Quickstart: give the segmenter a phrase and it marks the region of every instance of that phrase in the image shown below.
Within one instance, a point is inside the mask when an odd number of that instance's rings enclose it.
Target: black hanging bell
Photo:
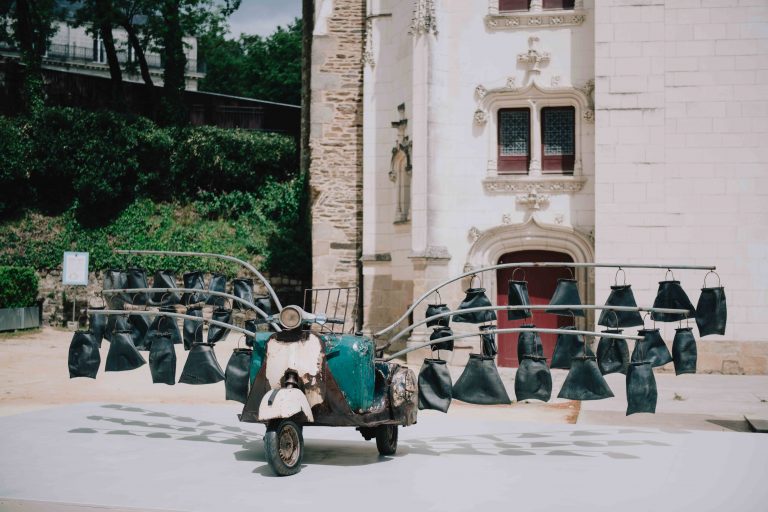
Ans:
[[[130,326],[131,334],[134,346],[139,350],[149,350],[146,337],[149,330],[149,326],[150,324],[147,316],[135,314],[131,314],[128,318],[128,322]]]
[[[95,379],[100,365],[100,360],[99,344],[95,334],[90,331],[76,331],[73,336],[69,349],[68,363],[70,378],[85,377]]]
[[[672,353],[676,375],[687,374],[695,374],[697,363],[697,348],[694,336],[693,336],[691,327],[686,327],[682,328],[677,328],[673,342]]]
[[[508,281],[508,306],[526,306],[530,305],[530,300],[527,285],[527,281],[523,280],[522,281],[514,280],[514,274],[519,269],[515,269],[512,274],[513,279]],[[519,309],[515,310],[507,310],[507,320],[517,320],[531,317],[532,315],[530,309]]]
[[[614,396],[598,367],[594,356],[578,356],[572,359],[571,367],[560,391],[557,398],[585,401],[590,400],[598,400],[612,397]]]
[[[647,361],[641,361],[639,362],[631,362],[628,368],[626,379],[627,409],[626,416],[637,413],[655,413],[658,395],[655,378],[651,364]]]
[[[225,373],[225,396],[226,400],[232,400],[245,404],[248,396],[249,377],[252,354],[252,349],[248,348],[235,348],[228,362]]]
[[[619,373],[626,374],[629,363],[629,352],[626,340],[609,337],[601,337],[599,341],[596,354],[598,367],[603,375],[614,373]],[[623,330],[617,329],[601,331],[607,334],[621,334]]]
[[[137,288],[148,288],[148,286],[146,270],[142,268],[128,268],[127,273],[127,279],[125,287],[130,289]],[[131,298],[131,303],[135,305],[146,305],[148,300],[148,296],[147,292],[139,292],[130,294]]]
[[[131,326],[128,322],[127,316],[122,316],[110,315],[107,320],[107,325],[103,336],[111,342],[113,336],[115,332],[120,331],[131,331]]]
[[[99,347],[101,347],[102,341],[106,334],[108,320],[106,316],[97,312],[106,308],[102,307],[89,307],[89,329],[97,343]]]
[[[183,326],[183,341],[185,350],[190,350],[194,343],[203,343],[203,313],[202,306],[200,306],[187,308],[185,314],[189,316],[198,317],[202,320],[196,321],[189,319],[184,319]]]
[[[274,310],[272,306],[272,298],[268,295],[261,296],[254,296],[253,303],[256,306],[268,315],[272,315]]]
[[[177,288],[175,272],[171,270],[159,270],[155,272],[153,280],[153,288]],[[171,292],[154,292],[150,298],[151,305],[158,306],[171,306],[180,303],[180,297],[179,293]]]
[[[625,328],[643,325],[643,319],[638,311],[620,311],[603,309],[597,323],[610,328]],[[630,285],[625,283],[618,286],[617,279],[611,288],[611,292],[605,304],[607,306],[638,307]]]
[[[673,279],[659,282],[658,292],[653,304],[653,308],[663,308],[684,309],[688,311],[688,315],[681,313],[671,313],[651,312],[651,318],[656,321],[669,322],[684,320],[687,317],[696,317],[696,312],[686,293],[681,286],[679,281],[674,280],[674,275],[672,275]]]
[[[444,313],[449,313],[450,311],[446,304],[438,303],[433,304],[428,304],[425,315],[425,319],[429,318],[436,315]],[[427,327],[437,326],[441,326],[448,327],[450,322],[450,316],[445,316],[440,318],[432,320],[426,322]]]
[[[208,343],[215,343],[225,338],[230,331],[230,329],[212,324],[209,325],[207,339]],[[212,312],[212,320],[228,324],[231,323],[232,311],[231,309],[217,308]]]
[[[642,340],[637,341],[633,350],[631,357],[632,362],[648,361],[653,368],[665,365],[673,360],[672,356],[660,334],[659,329],[642,329],[638,331],[638,335],[643,336]]]
[[[104,273],[102,289],[104,290],[110,290],[127,288],[127,273],[121,269],[109,269]],[[125,303],[131,303],[131,297],[125,292],[120,292],[115,294],[105,294],[107,303],[110,309],[123,309]]]
[[[208,288],[208,291],[226,293],[227,279],[226,275],[214,273],[211,277]],[[226,300],[224,297],[216,295],[209,295],[206,304],[221,307],[225,306]]]
[[[516,373],[514,388],[517,401],[528,400],[536,400],[547,401],[551,398],[552,386],[552,379],[550,371],[546,364],[546,360],[543,356],[535,355],[523,355],[519,362],[519,366]]]
[[[182,342],[182,338],[175,318],[163,315],[158,315],[153,320],[149,328],[148,335],[154,331],[157,332],[165,332],[169,333],[171,340],[173,344],[178,344]],[[171,306],[164,306],[159,308],[160,313],[175,313],[176,311],[175,307]]]
[[[253,304],[254,300],[253,291],[253,280],[249,278],[237,278],[233,280],[233,294],[234,296],[244,300],[249,304]],[[233,301],[233,308],[236,310],[248,310],[251,309],[247,307],[239,301]]]
[[[573,305],[581,305],[577,283],[575,279],[558,278],[557,285],[549,304],[550,306]],[[583,309],[547,309],[546,312],[561,316],[574,316],[585,317]]]
[[[183,274],[183,278],[184,288],[199,290],[205,290],[205,285],[203,273],[202,271],[193,271]],[[198,292],[186,292],[181,296],[181,301],[184,305],[188,305],[206,301],[207,297],[204,293]]]
[[[220,381],[225,378],[224,374],[217,361],[212,343],[194,343],[191,349],[185,364],[180,378],[178,383],[193,384],[212,384]]]
[[[462,310],[471,308],[488,307],[493,305],[487,296],[484,288],[473,288],[471,287],[466,290],[466,296],[457,309]],[[492,310],[485,310],[466,313],[459,313],[452,316],[453,322],[470,323],[476,324],[495,321],[496,319],[496,313]]]
[[[705,282],[698,301],[696,309],[696,321],[700,336],[704,336],[712,334],[717,334],[721,335],[725,334],[727,315],[726,299],[724,287],[720,286],[719,277],[717,287],[706,287],[706,275]]]
[[[105,365],[105,371],[126,371],[138,368],[147,363],[136,348],[133,343],[130,331],[118,331],[113,334]]]
[[[583,355],[594,356],[592,349],[587,344],[586,345],[583,336],[569,333],[565,334],[562,333],[558,335],[552,358],[550,367],[558,369],[570,369],[572,360],[579,355]],[[567,330],[576,330],[573,326],[563,327]]]
[[[176,366],[177,360],[173,342],[168,332],[163,332],[153,331],[151,335],[151,341],[149,359],[149,364],[152,376],[153,383],[160,383],[170,385],[175,385]]]
[[[538,332],[520,332],[518,336],[517,345],[517,356],[518,362],[521,362],[525,356],[543,356],[543,346]],[[526,324],[519,326],[522,328],[535,328],[535,324]]]
[[[438,326],[433,328],[433,332],[430,336],[430,341],[437,340],[441,338],[451,337],[454,335],[452,330],[446,326]],[[430,345],[431,351],[440,350],[447,350],[452,351],[454,348],[454,340],[448,340],[441,342],[435,343]]]
[[[470,354],[468,363],[452,390],[452,397],[465,402],[482,405],[510,404],[511,402],[500,376],[493,357],[488,357],[481,354]]]
[[[489,330],[496,329],[496,325],[491,324],[489,325],[483,325],[479,327],[482,345],[482,352],[483,356],[493,357],[497,355],[498,351],[496,340],[495,333],[484,332]]]
[[[418,409],[432,409],[447,413],[452,397],[452,380],[446,362],[441,359],[432,359],[428,358],[424,360],[418,376]]]

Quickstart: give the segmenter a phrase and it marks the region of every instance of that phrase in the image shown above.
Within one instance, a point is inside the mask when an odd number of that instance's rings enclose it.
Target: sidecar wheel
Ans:
[[[381,425],[376,428],[376,443],[378,451],[382,455],[393,455],[396,453],[398,440],[398,425]]]
[[[291,420],[281,420],[269,424],[264,439],[264,449],[267,462],[277,476],[288,476],[300,472],[304,448],[304,443],[301,425]]]

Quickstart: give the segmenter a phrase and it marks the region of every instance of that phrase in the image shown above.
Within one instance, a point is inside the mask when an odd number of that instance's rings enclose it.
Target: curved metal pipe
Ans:
[[[716,266],[696,266],[674,265],[640,264],[627,264],[623,265],[617,264],[583,263],[571,262],[524,262],[520,263],[511,263],[499,264],[472,270],[445,281],[439,284],[421,295],[407,311],[391,325],[373,334],[374,338],[388,333],[409,316],[422,301],[439,289],[451,283],[459,280],[465,277],[471,276],[483,272],[506,268],[559,267],[590,268],[647,268],[670,269],[716,270]]]
[[[254,273],[264,285],[277,306],[278,310],[282,310],[283,307],[272,287],[263,275],[252,265],[245,261],[232,256],[212,253],[191,252],[179,251],[138,250],[129,250],[117,249],[113,251],[118,254],[137,254],[160,255],[172,256],[195,257],[205,257],[216,258],[237,263]]]
[[[252,332],[230,324],[214,320],[184,314],[165,312],[159,312],[140,310],[131,311],[121,310],[94,310],[93,314],[109,316],[128,316],[132,315],[147,316],[162,316],[178,318],[206,323],[228,329],[245,335],[249,337],[255,337],[256,333]],[[90,314],[92,310],[86,309],[86,313]]]
[[[688,310],[667,308],[616,306],[582,305],[519,305],[510,306],[488,306],[458,310],[435,315],[424,320],[413,324],[402,330],[387,342],[384,346],[375,348],[379,351],[385,350],[403,336],[417,327],[425,324],[428,322],[466,312],[496,311],[503,310],[543,310],[547,309],[560,310],[576,309],[599,310],[650,312],[688,314]]]
[[[571,334],[595,337],[605,337],[629,340],[642,340],[643,336],[638,336],[608,333],[598,333],[590,331],[584,331],[567,329],[529,328],[508,328],[504,329],[488,329],[480,333],[470,333],[444,337],[419,344],[415,346],[404,349],[382,359],[386,362],[400,356],[427,346],[447,341],[488,334],[523,332],[532,332],[562,334]]]

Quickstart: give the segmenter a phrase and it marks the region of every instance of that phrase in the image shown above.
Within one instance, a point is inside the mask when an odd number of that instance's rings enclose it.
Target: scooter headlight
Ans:
[[[279,321],[283,328],[289,330],[295,329],[301,325],[303,317],[301,309],[296,306],[287,306],[280,311]]]

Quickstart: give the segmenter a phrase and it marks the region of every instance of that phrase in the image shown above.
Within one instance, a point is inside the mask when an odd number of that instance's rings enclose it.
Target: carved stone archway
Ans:
[[[507,253],[525,250],[548,250],[567,254],[576,262],[594,262],[594,244],[586,237],[571,227],[542,223],[533,215],[525,223],[502,225],[481,232],[475,231],[475,240],[468,253],[464,271],[497,264],[501,256]],[[576,277],[579,283],[580,296],[588,303],[594,303],[594,293],[590,284],[592,273],[590,269],[576,269]],[[488,297],[496,297],[497,287],[495,275],[493,279],[485,279]]]

